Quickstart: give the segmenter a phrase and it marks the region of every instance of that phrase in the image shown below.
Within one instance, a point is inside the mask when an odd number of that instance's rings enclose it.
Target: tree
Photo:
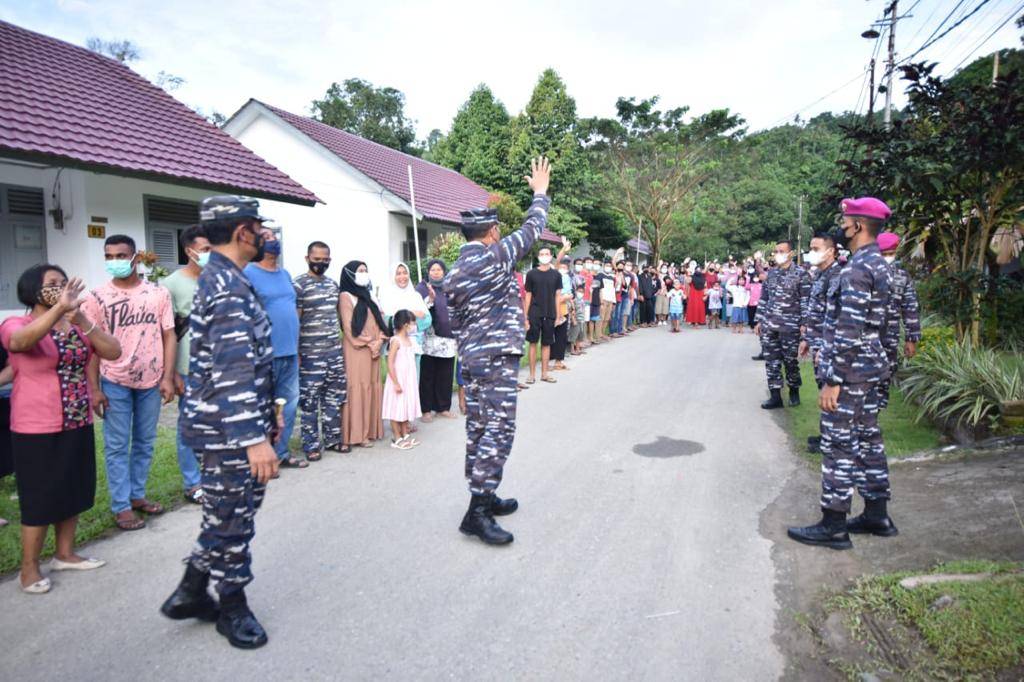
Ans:
[[[439,141],[432,153],[432,161],[455,170],[488,189],[507,192],[513,189],[514,181],[519,180],[510,170],[508,160],[510,141],[509,124],[510,118],[503,104],[497,99],[486,85],[482,84],[477,86],[455,116],[449,134]]]
[[[414,123],[404,115],[405,98],[401,92],[391,87],[378,88],[363,79],[351,78],[339,83],[332,83],[322,99],[312,101],[313,116],[321,122],[406,153],[418,154]]]
[[[709,178],[731,141],[737,140],[742,133],[743,120],[725,110],[716,110],[695,118],[687,124],[683,119],[688,111],[686,106],[664,111],[656,110],[657,96],[637,102],[635,98],[619,98],[616,105],[618,120],[598,120],[589,122],[588,129],[605,181],[606,201],[623,215],[630,226],[639,226],[652,248],[652,259],[659,259],[665,246],[685,223],[683,216],[691,214],[700,188]]]
[[[894,209],[894,218],[902,226],[911,243],[937,254],[936,267],[948,285],[959,338],[969,335],[976,345],[980,340],[980,313],[990,241],[996,229],[1020,222],[1024,202],[1024,82],[1015,70],[991,83],[968,81],[960,85],[931,75],[936,64],[914,64],[902,67],[909,100],[905,118],[893,125],[890,131],[862,124],[848,128],[848,136],[858,147],[872,149],[872,155],[842,162],[848,174],[836,188],[844,195],[881,193]]]
[[[111,58],[126,64],[140,60],[140,54],[139,50],[135,44],[128,40],[113,40],[109,41],[96,37],[89,37],[86,42],[87,49]]]

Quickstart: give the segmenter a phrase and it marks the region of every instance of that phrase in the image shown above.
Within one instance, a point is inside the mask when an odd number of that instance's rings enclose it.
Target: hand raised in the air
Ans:
[[[550,181],[550,161],[544,156],[531,160],[531,176],[523,176],[535,194],[547,194]]]

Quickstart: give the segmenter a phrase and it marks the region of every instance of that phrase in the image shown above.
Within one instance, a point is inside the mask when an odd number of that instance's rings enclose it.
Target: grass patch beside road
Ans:
[[[167,509],[184,503],[181,474],[178,467],[174,432],[166,427],[159,427],[147,488],[148,499],[161,503]],[[103,457],[102,422],[95,424],[97,463],[97,483],[94,507],[81,515],[76,534],[76,544],[80,545],[96,538],[115,527],[111,511]],[[0,529],[0,574],[17,569],[21,560],[19,510],[14,477],[10,476],[0,479],[0,516],[10,521],[9,525]],[[54,536],[51,528],[44,547],[43,557],[51,556],[54,549]]]
[[[925,573],[992,573],[994,577],[978,582],[948,582],[907,589],[900,586],[900,580],[915,573],[900,573],[860,579],[850,591],[833,599],[831,604],[847,614],[854,635],[871,651],[870,630],[862,627],[866,618],[873,618],[881,624],[893,621],[909,628],[922,639],[926,647],[907,646],[902,656],[909,668],[898,672],[914,678],[933,679],[989,678],[1001,671],[1024,664],[1024,572],[1024,564],[1008,562],[961,561],[941,565]],[[893,631],[887,630],[892,636],[890,642],[900,642]]]
[[[892,387],[889,407],[880,414],[880,422],[888,457],[900,457],[939,446],[941,433],[928,421],[916,422],[917,410],[913,404],[906,402],[898,388]],[[790,432],[800,452],[806,453],[806,441],[808,437],[818,435],[820,411],[817,405],[817,392],[812,364],[808,362],[801,362],[801,373],[803,384],[801,391],[802,405],[796,408],[786,407]],[[783,390],[783,397],[788,401],[788,391]]]

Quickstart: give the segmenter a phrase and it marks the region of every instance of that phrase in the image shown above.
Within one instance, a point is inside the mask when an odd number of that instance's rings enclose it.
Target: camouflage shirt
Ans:
[[[500,355],[522,355],[525,338],[524,321],[518,284],[514,274],[515,266],[524,256],[539,237],[547,221],[547,211],[550,201],[546,195],[535,195],[524,223],[520,229],[493,245],[487,246],[479,242],[471,242],[462,246],[459,256],[444,281],[453,330],[457,343],[460,357],[464,365],[478,364]]]
[[[875,243],[870,243],[856,251],[840,275],[831,282],[826,293],[826,309],[819,368],[819,379],[831,384],[850,384],[875,383],[889,376],[889,363],[881,342],[889,299],[890,276],[888,266]]]
[[[806,342],[811,350],[816,350],[820,349],[822,337],[822,330],[826,309],[826,295],[831,282],[839,277],[841,266],[835,260],[827,269],[818,271],[812,283],[807,305],[807,312],[805,322],[805,329],[802,340]]]
[[[272,345],[270,339],[270,322],[248,278],[231,260],[212,251],[209,262],[200,275],[190,320],[191,341],[190,364],[184,400],[182,435],[184,443],[197,450],[240,450],[267,438],[275,421],[273,417]]]
[[[918,342],[921,337],[921,327],[919,317],[919,304],[915,286],[909,275],[897,261],[889,265],[891,279],[889,303],[887,311],[886,328],[883,343],[887,348],[896,349],[900,341],[900,333],[901,321],[906,341]]]
[[[794,263],[785,269],[778,267],[769,271],[763,290],[755,321],[763,326],[766,330],[799,335],[800,328],[805,322],[811,286],[810,276],[804,268]]]
[[[341,348],[340,331],[341,327],[338,313],[339,285],[328,277],[316,277],[308,272],[294,279],[294,285],[300,325],[298,347],[300,355],[334,352],[340,352]]]

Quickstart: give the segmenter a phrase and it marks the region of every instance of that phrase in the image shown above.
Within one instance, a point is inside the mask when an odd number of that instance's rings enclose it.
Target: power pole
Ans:
[[[993,85],[997,80],[999,75],[1000,61],[1000,52],[997,50],[994,56],[993,73],[992,79]]]
[[[798,203],[798,213],[797,236],[797,253],[802,257],[802,250],[801,246],[803,225],[802,216],[803,203],[804,197],[800,196]]]
[[[898,0],[893,0],[888,10],[890,16],[888,49],[887,78],[885,100],[884,125],[887,131],[891,128],[892,106],[892,88],[893,74],[895,63],[895,29],[899,18],[897,15],[897,6]]]
[[[869,97],[869,103],[867,120],[868,124],[873,126],[873,118],[875,103],[875,73],[876,61],[873,57],[870,62],[870,74]]]

